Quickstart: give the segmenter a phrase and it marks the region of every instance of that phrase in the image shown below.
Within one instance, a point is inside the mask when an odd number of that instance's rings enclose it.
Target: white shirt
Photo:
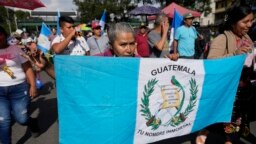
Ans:
[[[68,45],[61,54],[68,55],[85,55],[86,52],[90,50],[88,45],[86,41],[83,37],[76,37],[76,40],[71,40]],[[59,43],[65,39],[65,37],[61,34],[60,36],[58,35],[54,38],[51,44],[52,47],[54,45],[52,44]]]
[[[26,77],[23,69],[21,64],[25,63],[27,60],[20,55],[20,53],[23,53],[22,50],[15,45],[12,45],[7,48],[3,49],[0,49],[0,86],[8,86],[20,84],[26,80]],[[13,79],[5,72],[2,69],[3,65],[4,67],[6,65],[14,74],[15,78]]]

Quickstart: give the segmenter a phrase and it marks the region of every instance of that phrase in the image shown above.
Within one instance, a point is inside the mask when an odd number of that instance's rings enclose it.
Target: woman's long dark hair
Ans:
[[[250,6],[246,4],[242,4],[242,5],[239,4],[235,4],[228,9],[227,10],[225,15],[223,24],[220,26],[219,33],[223,33],[226,30],[232,30],[232,25],[236,24],[239,21],[244,18],[251,13],[252,13],[252,10]]]

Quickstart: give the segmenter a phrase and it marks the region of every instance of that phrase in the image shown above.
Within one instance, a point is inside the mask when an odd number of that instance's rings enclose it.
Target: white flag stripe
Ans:
[[[138,97],[136,125],[134,139],[134,143],[148,143],[157,141],[190,133],[193,126],[193,121],[194,121],[198,105],[198,101],[189,114],[189,118],[186,116],[184,116],[185,120],[176,126],[172,126],[171,122],[172,118],[182,116],[185,110],[191,101],[190,99],[191,95],[190,90],[191,89],[190,82],[191,79],[196,79],[197,86],[201,88],[200,90],[198,88],[197,99],[200,99],[204,78],[202,76],[205,72],[204,73],[203,62],[201,61],[193,61],[193,62],[182,59],[180,59],[177,61],[171,61],[167,59],[154,59],[148,60],[141,59],[140,64],[140,70],[138,86]],[[154,90],[149,97],[149,103],[148,109],[151,115],[155,119],[151,119],[151,126],[149,121],[142,111],[143,110],[142,105],[144,106],[142,99],[145,99],[145,95],[147,92],[145,88],[149,89],[148,85],[154,78],[157,82],[154,86]],[[181,87],[176,85],[171,82],[175,78],[181,85]],[[171,92],[174,88],[176,91],[176,97],[175,92]],[[158,126],[158,128],[154,130],[154,126]],[[155,124],[161,121],[161,124]]]

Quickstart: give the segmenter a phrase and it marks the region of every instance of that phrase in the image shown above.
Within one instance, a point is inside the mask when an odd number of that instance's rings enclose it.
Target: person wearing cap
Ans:
[[[65,16],[61,16],[59,19],[60,29],[61,27],[61,35],[57,35],[53,40],[51,44],[51,48],[55,54],[70,55],[89,55],[89,47],[84,38],[76,35],[77,31],[80,29],[79,26],[78,26],[74,28],[74,21],[71,17]]]
[[[35,76],[33,72],[32,68],[30,64],[26,59],[21,56],[22,50],[15,45],[9,45],[7,42],[7,34],[4,28],[0,26],[0,143],[5,144],[11,144],[11,127],[14,119],[15,121],[22,125],[28,125],[32,126],[32,119],[29,118],[29,113],[30,97],[33,98],[37,95],[35,80]],[[36,132],[34,128],[30,127],[32,132]]]
[[[184,13],[183,20],[184,24],[182,26],[178,27],[175,33],[174,38],[173,46],[174,54],[179,54],[180,59],[181,58],[194,59],[195,51],[195,41],[198,37],[198,34],[201,39],[203,39],[204,38],[200,35],[198,33],[195,28],[195,27],[192,26],[192,24],[194,17],[191,13],[186,13],[185,15]]]
[[[137,32],[135,39],[136,37],[137,46],[137,50],[138,54],[142,57],[148,57],[150,56],[150,52],[148,42],[148,31],[147,31],[148,29],[145,23],[141,23],[139,29],[138,34]]]
[[[93,36],[92,36],[87,39],[87,42],[89,46],[90,50],[90,55],[100,55],[104,53],[105,51],[109,50],[109,40],[107,36],[106,35],[102,35],[102,32],[101,27],[98,21],[93,21],[92,24],[92,28]]]
[[[169,54],[167,39],[167,35],[169,27],[169,22],[168,18],[166,14],[165,14],[162,13],[157,15],[154,25],[154,28],[149,32],[148,37],[148,42],[150,49],[151,53],[150,57],[155,57],[159,58],[160,57],[164,57]]]

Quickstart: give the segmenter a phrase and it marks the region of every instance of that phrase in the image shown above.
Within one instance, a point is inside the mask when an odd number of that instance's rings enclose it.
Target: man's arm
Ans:
[[[162,26],[162,35],[160,41],[158,42],[154,45],[158,50],[162,51],[167,40],[167,35],[169,27],[169,24],[167,23],[163,23]]]
[[[178,53],[177,49],[178,45],[178,41],[174,39],[173,44],[173,48],[174,54]]]
[[[75,28],[64,40],[59,42],[60,43],[54,43],[52,46],[52,50],[57,54],[62,53],[66,47],[67,47],[69,43],[75,35],[75,31],[76,33]]]

